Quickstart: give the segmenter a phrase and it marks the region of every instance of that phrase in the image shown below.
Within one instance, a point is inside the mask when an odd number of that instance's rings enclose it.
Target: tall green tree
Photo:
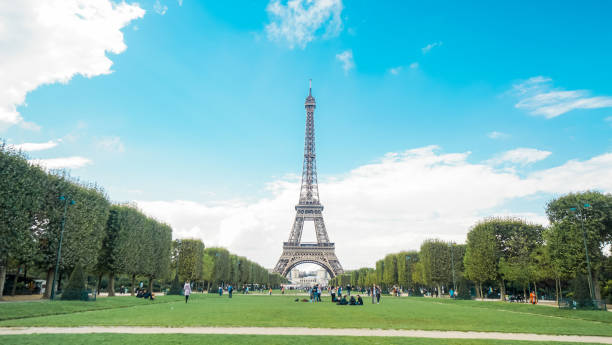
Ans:
[[[36,236],[32,226],[36,221],[36,216],[44,203],[43,195],[47,176],[39,167],[31,166],[24,155],[13,150],[4,143],[0,143],[0,283],[0,296],[1,298],[7,269],[9,262],[24,263],[31,262],[36,255]]]
[[[398,283],[398,264],[396,255],[390,254],[385,256],[384,260],[384,264],[383,281],[387,286],[392,286]]]
[[[601,293],[599,281],[605,260],[604,249],[612,243],[612,194],[605,194],[595,191],[588,191],[579,193],[573,193],[554,199],[547,204],[546,212],[552,227],[547,233],[547,242],[550,248],[551,259],[557,270],[563,277],[574,277],[578,274],[588,274],[584,242],[585,237],[592,270],[592,281],[594,282],[595,298],[601,300]]]
[[[179,280],[182,281],[188,280],[193,281],[198,281],[202,279],[203,264],[204,246],[203,242],[198,239],[182,239],[179,247],[178,256],[178,260],[179,264],[178,268]]]
[[[436,286],[440,294],[442,293],[441,287],[446,284],[452,279],[451,270],[451,255],[448,243],[435,239],[423,241],[420,250],[419,260],[423,263],[423,267],[425,272],[425,281],[431,286]]]
[[[484,223],[479,223],[468,232],[467,239],[467,246],[464,259],[465,275],[467,278],[476,282],[477,294],[479,298],[483,298],[482,289],[482,283],[491,280],[495,280],[497,273],[497,247],[495,241],[495,236],[492,227],[488,226]]]

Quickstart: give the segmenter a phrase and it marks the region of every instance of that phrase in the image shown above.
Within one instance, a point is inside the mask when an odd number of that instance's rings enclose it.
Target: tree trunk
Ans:
[[[442,296],[442,290],[440,285],[437,285],[438,297],[439,298],[443,297]]]
[[[3,291],[5,283],[6,273],[6,268],[7,268],[4,262],[5,261],[0,261],[0,299],[3,295]]]
[[[482,283],[480,282],[479,281],[477,287],[476,285],[477,294],[477,298],[483,299],[482,290]]]
[[[135,282],[135,274],[132,274],[131,287],[131,296],[134,296]]]
[[[153,291],[153,283],[154,279],[151,275],[149,278],[149,281],[148,290],[151,294]]]
[[[592,282],[595,296],[593,297],[597,300],[601,300],[601,291],[599,282],[598,277],[599,279],[599,275],[597,271],[594,271],[593,274]]]
[[[109,275],[108,292],[108,296],[111,297],[115,296],[115,290],[114,281],[115,276],[114,272],[110,272]]]
[[[18,264],[17,268],[17,272],[16,270],[14,278],[13,281],[13,283],[11,291],[11,296],[15,296],[17,284],[18,283],[19,267],[20,267]]]
[[[523,289],[524,296],[524,300],[527,304],[528,303],[528,299],[525,287],[525,285]]]
[[[49,268],[47,272],[46,285],[46,287],[45,292],[43,297],[46,298],[50,298],[51,294],[52,285],[54,277],[54,270],[53,268]]]
[[[501,279],[500,282],[500,299],[501,301],[505,301],[505,297],[506,293],[505,286],[503,279]]]
[[[210,281],[208,281],[207,284],[207,290],[206,288],[207,292],[208,293],[210,289]]]
[[[99,295],[101,287],[102,277],[103,279],[103,273],[100,273],[98,277],[97,288],[96,295]]]
[[[535,281],[534,282],[534,293],[536,297],[536,301],[537,299],[537,285]]]

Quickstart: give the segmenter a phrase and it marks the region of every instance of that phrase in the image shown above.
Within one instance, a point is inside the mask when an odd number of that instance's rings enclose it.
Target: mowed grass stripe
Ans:
[[[512,313],[484,306],[488,302],[466,301],[452,301],[441,303],[436,299],[414,298],[384,298],[380,305],[372,305],[367,298],[365,306],[340,306],[327,302],[314,304],[310,303],[294,302],[295,297],[256,297],[237,295],[232,299],[211,295],[193,295],[188,305],[181,301],[122,309],[109,309],[76,314],[54,315],[2,321],[0,326],[58,326],[63,327],[92,325],[103,326],[151,326],[174,327],[208,326],[231,327],[285,327],[394,329],[470,331],[547,334],[612,336],[612,328],[609,324],[612,313],[592,311],[586,313],[600,313],[592,317],[603,322],[565,317],[566,313],[551,307],[520,305],[511,307],[517,311],[525,310],[526,314]],[[537,313],[531,314],[532,308],[541,308],[547,316],[558,314],[560,318],[543,317]]]
[[[161,296],[153,301],[127,297],[101,298],[95,301],[84,302],[80,301],[63,301],[59,300],[55,301],[27,302],[12,302],[0,304],[0,321],[20,319],[52,315],[72,314],[82,312],[94,311],[112,309],[136,307],[175,302],[183,299],[179,296]]]
[[[153,345],[164,344],[226,344],[281,345],[288,344],[319,345],[342,345],[346,344],[361,345],[389,345],[393,344],[402,345],[507,345],[515,344],[522,345],[535,345],[550,344],[550,342],[540,342],[505,340],[448,339],[379,337],[322,336],[288,336],[236,335],[206,335],[184,334],[63,334],[37,334],[35,335],[22,335],[0,336],[0,343],[6,344],[23,345],[86,344],[94,343],[103,344],[134,345],[149,344]],[[574,345],[578,343],[568,342],[554,342],[555,345]],[[584,345],[594,345],[594,343],[579,343]]]

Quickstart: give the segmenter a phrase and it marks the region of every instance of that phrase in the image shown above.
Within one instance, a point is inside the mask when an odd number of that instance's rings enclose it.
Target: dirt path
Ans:
[[[409,330],[354,329],[310,328],[276,327],[188,327],[180,328],[158,327],[109,327],[88,326],[84,327],[0,327],[0,335],[37,334],[77,334],[100,333],[143,334],[238,334],[261,335],[304,335],[337,336],[412,337],[423,338],[483,339],[512,340],[539,341],[558,341],[584,343],[586,342],[593,343],[612,344],[612,337],[592,336],[578,336],[550,335],[515,333],[483,332],[435,331]]]

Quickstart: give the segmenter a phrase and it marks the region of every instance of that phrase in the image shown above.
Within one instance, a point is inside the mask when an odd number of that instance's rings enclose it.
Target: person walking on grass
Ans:
[[[372,304],[376,304],[376,285],[373,285],[371,289]]]
[[[378,304],[380,303],[381,295],[381,291],[380,287],[376,287],[376,303]]]
[[[184,287],[185,303],[187,303],[191,292],[191,288],[189,280],[188,279],[185,283]]]
[[[227,290],[228,288],[228,292],[229,298],[233,298],[232,297],[233,288],[231,284],[229,284]]]

